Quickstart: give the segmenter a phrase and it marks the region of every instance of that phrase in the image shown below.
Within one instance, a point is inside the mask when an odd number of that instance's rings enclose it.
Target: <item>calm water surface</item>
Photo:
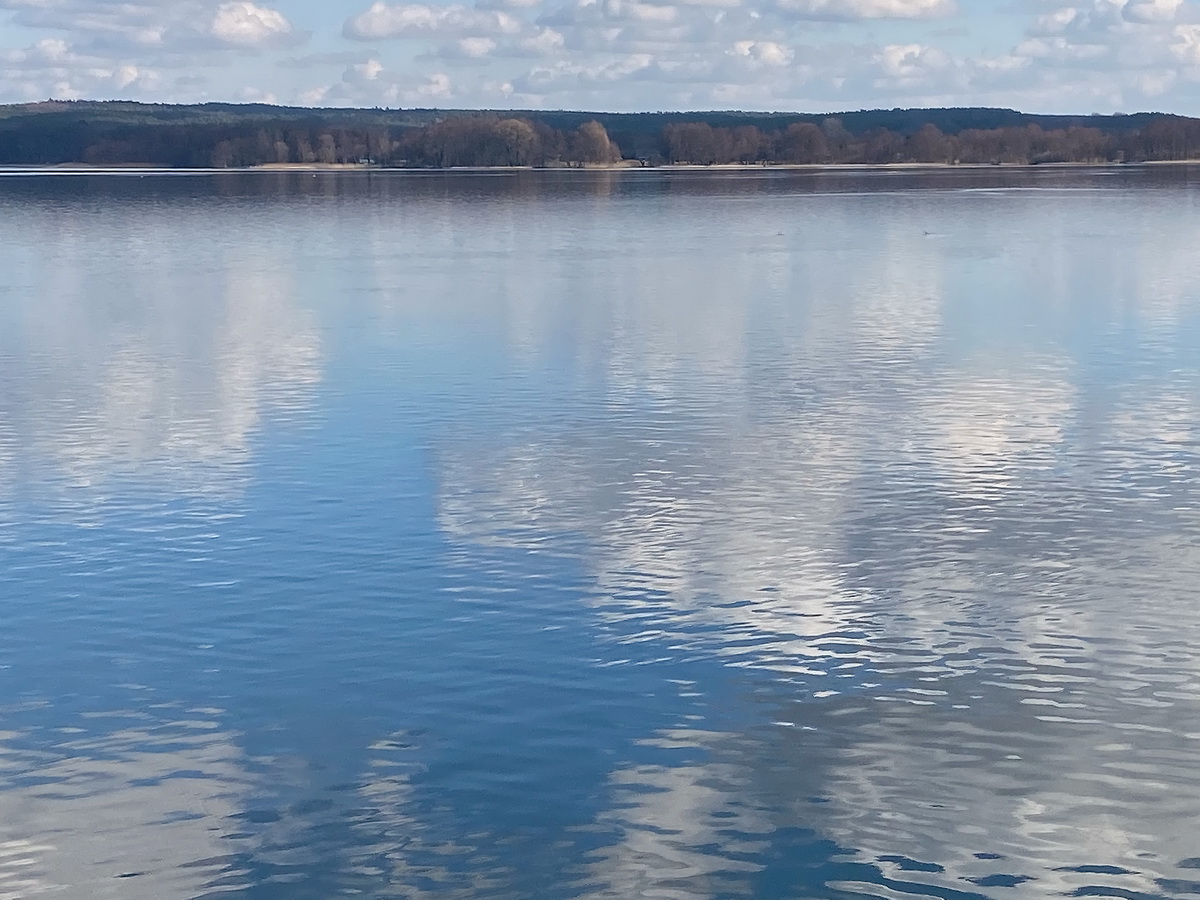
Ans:
[[[926,173],[670,172],[0,176],[0,898],[506,898],[1197,897],[1200,880],[1200,171],[1161,169]]]

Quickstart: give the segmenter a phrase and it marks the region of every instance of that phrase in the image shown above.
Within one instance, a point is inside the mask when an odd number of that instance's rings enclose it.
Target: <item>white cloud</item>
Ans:
[[[807,84],[819,91],[823,80],[831,97],[853,80],[854,64],[865,74],[874,69],[879,48],[871,44],[827,46],[797,43],[798,21],[842,21],[931,17],[954,11],[950,0],[855,0],[837,4],[824,0],[563,0],[540,7],[529,17],[508,1],[484,0],[476,6],[429,7],[423,4],[391,5],[380,2],[345,22],[344,33],[359,40],[394,38],[440,40],[432,54],[454,65],[477,65],[486,60],[502,78],[491,81],[511,87],[515,104],[627,107],[713,106],[727,103],[782,108],[800,103],[798,91]],[[562,58],[525,69],[499,62],[528,56]],[[649,102],[635,102],[634,96],[657,98]],[[872,78],[858,79],[869,88]]]
[[[279,11],[255,5],[247,0],[240,2],[226,2],[218,7],[210,27],[211,34],[219,40],[230,44],[254,47],[282,40],[290,40],[294,34],[293,26]]]
[[[522,23],[508,12],[472,8],[457,4],[443,7],[420,4],[400,4],[391,6],[377,1],[366,11],[347,20],[343,30],[345,36],[356,40],[377,40],[424,35],[482,35],[513,34],[521,31]]]
[[[330,86],[320,86],[322,87],[310,88],[299,93],[299,99],[302,104],[308,106],[320,106],[324,104],[331,90]]]
[[[1160,105],[1161,99],[1185,84],[1178,65],[1200,65],[1200,55],[1193,48],[1194,26],[1175,23],[1194,15],[1196,10],[1182,0],[1093,0],[1058,9],[1034,20],[1026,38],[1013,49],[1014,56],[1028,62],[1024,79],[1048,93],[1056,92],[1060,105],[1075,97],[1076,109],[1089,102],[1102,108],[1144,107],[1152,102]]]
[[[735,43],[730,51],[732,55],[775,66],[784,66],[792,61],[794,54],[791,49],[775,42],[769,41],[742,40]]]
[[[576,62],[564,61],[537,67],[531,70],[514,85],[519,93],[532,93],[553,92],[561,88],[563,84],[600,85],[619,83],[632,76],[643,74],[654,66],[655,60],[652,55],[641,53],[627,56],[591,65],[583,65]]]
[[[440,100],[450,98],[453,94],[453,86],[450,77],[444,73],[434,73],[426,79],[424,83],[408,89],[398,88],[394,95],[396,99],[407,101],[418,100]]]
[[[1073,7],[1064,7],[1038,17],[1030,30],[1030,34],[1041,35],[1053,35],[1060,34],[1072,24],[1079,15],[1079,10]]]
[[[944,59],[944,54],[920,44],[886,45],[880,52],[878,58],[880,66],[884,74],[890,77],[910,77],[919,73],[933,62],[935,64]]]
[[[1102,43],[1092,43],[1074,42],[1064,37],[1040,37],[1024,41],[1015,48],[1015,52],[1020,56],[1038,60],[1047,60],[1059,64],[1078,63],[1105,59],[1112,54],[1112,48]]]
[[[1181,6],[1182,0],[1130,0],[1123,6],[1122,13],[1123,17],[1132,22],[1141,23],[1174,22]]]
[[[486,37],[469,37],[460,39],[457,43],[458,48],[464,56],[477,59],[488,56],[497,46],[496,41]]]
[[[1171,49],[1176,58],[1181,62],[1189,65],[1200,66],[1200,25],[1191,24],[1176,26],[1173,32],[1173,41],[1171,45]]]
[[[564,36],[559,32],[551,28],[541,28],[533,36],[522,39],[518,45],[521,50],[531,55],[540,56],[546,56],[553,55],[561,51],[565,43]]]
[[[679,10],[673,6],[635,2],[627,2],[627,0],[611,0],[616,9],[616,16],[623,16],[634,21],[658,23],[672,23],[679,17]]]
[[[779,0],[780,7],[796,14],[816,18],[839,20],[880,19],[918,19],[944,16],[953,13],[956,8],[954,0]]]
[[[984,54],[977,7],[948,0],[458,0],[452,3],[367,0],[342,23],[342,35],[325,35],[320,53],[276,61],[271,54],[308,38],[298,9],[255,0],[0,0],[10,15],[6,71],[0,79],[0,100],[64,97],[129,97],[183,101],[271,96],[282,101],[380,105],[438,96],[465,106],[490,104],[628,109],[737,107],[820,111],[873,106],[995,105],[1049,112],[1084,112],[1155,107],[1182,112],[1200,112],[1200,0],[1026,0],[1002,12],[1015,39]],[[29,48],[44,39],[59,40],[72,54],[53,66]],[[342,72],[373,60],[382,69],[372,77],[364,70]],[[933,24],[954,15],[952,31]]]
[[[24,49],[0,51],[0,92],[24,100],[44,99],[48,94],[60,99],[79,99],[106,93],[121,93],[127,96],[137,96],[159,85],[160,76],[157,70],[128,61],[78,53],[68,42],[60,38],[45,38]]]
[[[364,83],[377,82],[384,71],[384,65],[376,58],[371,58],[362,63],[355,64],[348,68],[342,80],[352,83]]]
[[[12,11],[6,30],[0,30],[0,56],[10,60],[0,76],[0,102],[47,98],[118,98],[185,102],[199,100],[278,96],[283,92],[269,81],[280,76],[261,62],[238,71],[234,68],[239,58],[260,59],[265,51],[303,44],[310,34],[295,27],[279,10],[243,0],[161,0],[0,0],[0,10]],[[3,44],[3,35],[32,37],[34,45],[49,39],[70,50],[54,67],[32,65],[43,53]],[[224,75],[218,86],[207,75],[213,70]],[[164,70],[188,73],[169,78],[161,77]],[[15,67],[13,53],[26,57]],[[287,91],[294,101],[295,87]]]
[[[742,0],[678,0],[677,5],[685,7],[705,7],[718,9],[723,8],[735,8],[743,6]],[[651,2],[659,2],[659,0],[651,0]]]
[[[437,72],[421,77],[380,67],[377,71],[369,63],[365,66],[352,66],[344,72],[340,81],[331,85],[312,88],[306,92],[306,102],[330,106],[364,105],[370,103],[381,103],[392,106],[414,106],[463,105],[454,103],[457,94],[455,82],[447,72]],[[442,62],[451,61],[455,54],[449,50],[443,57]]]
[[[86,49],[109,53],[122,47],[143,52],[158,50],[175,53],[211,50],[217,46],[255,48],[268,44],[294,44],[306,39],[306,33],[297,30],[280,11],[244,0],[168,0],[160,3],[113,0],[0,0],[0,7],[14,10],[13,21],[18,26],[56,31],[66,34],[78,46],[88,45]]]
[[[544,0],[478,0],[475,7],[482,9],[528,10],[540,6]]]

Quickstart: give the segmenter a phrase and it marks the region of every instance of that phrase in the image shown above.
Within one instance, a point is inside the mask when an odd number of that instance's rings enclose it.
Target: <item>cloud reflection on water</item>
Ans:
[[[598,633],[612,639],[614,669],[636,655],[700,665],[725,694],[692,720],[648,734],[600,775],[593,834],[612,839],[589,851],[578,889],[595,894],[753,895],[805,827],[828,843],[793,867],[844,857],[859,866],[822,878],[859,892],[971,892],[1109,890],[1178,893],[1194,809],[1200,683],[1188,639],[1196,633],[1196,383],[1154,359],[1126,380],[1101,367],[1087,316],[1054,320],[1073,300],[1065,233],[1012,238],[1059,201],[950,201],[951,194],[829,199],[653,194],[630,216],[622,180],[608,172],[585,199],[469,191],[470,217],[448,181],[423,179],[419,203],[352,202],[327,178],[321,216],[297,229],[355,234],[304,272],[335,272],[353,292],[368,287],[403,344],[369,360],[362,392],[378,415],[419,421],[436,471],[438,523],[473,565],[479,546],[580,553]],[[282,243],[266,254],[246,250],[271,218],[245,207],[232,234],[189,231],[163,259],[137,253],[138,240],[165,223],[163,209],[140,207],[96,248],[46,233],[45,242],[78,266],[12,268],[45,305],[21,304],[22,359],[29,367],[0,398],[0,473],[44,465],[69,486],[97,488],[125,475],[166,492],[237,493],[265,418],[306,412],[323,366],[318,328],[299,300],[322,285],[294,282]],[[305,807],[253,851],[261,870],[237,887],[301,873],[411,896],[500,894],[521,876],[508,868],[509,809],[449,800],[461,769],[422,784],[384,741],[349,748],[355,802]],[[353,559],[382,577],[360,611],[319,603],[321,661],[353,673],[329,702],[401,718],[413,709],[404,693],[377,708],[347,688],[378,664],[429,665],[430,685],[477,676],[471,648],[499,657],[495,688],[505,688],[504,639],[541,624],[551,605],[506,620],[453,610],[463,628],[449,631],[426,581],[414,581],[429,620],[396,618],[394,584],[438,558],[356,546],[394,507],[362,503],[358,517],[305,520],[340,569]],[[212,752],[185,747],[174,779],[163,752],[112,763],[94,746],[68,747],[70,761],[19,761],[54,778],[121,781],[147,810],[187,808],[176,787],[220,817],[243,815],[233,751],[218,737]],[[1184,285],[1156,312],[1146,271],[1162,271],[1186,245],[1147,246],[1122,277],[1098,277],[1089,309],[1110,331],[1128,302],[1133,339],[1143,323],[1181,322],[1192,300]],[[381,428],[345,459],[363,471],[362,496],[395,489],[393,450],[412,433]],[[165,862],[144,865],[171,896],[199,889],[184,859],[210,853],[207,836],[182,819]],[[495,738],[528,710],[456,732],[486,744],[456,756],[464,770],[532,766],[519,741],[490,756]],[[52,852],[11,845],[42,885],[86,882],[107,864],[77,875]],[[242,621],[242,670],[258,677],[287,660]],[[263,633],[289,647],[302,606],[268,590],[279,617]],[[430,622],[429,644],[464,636],[476,642],[416,663],[405,654]],[[537,561],[486,571],[512,593],[538,580]],[[309,548],[299,543],[270,558],[263,583],[275,587]],[[12,816],[23,834],[54,824],[40,795]],[[490,800],[509,800],[555,779],[497,783],[474,786]],[[76,273],[91,268],[130,287],[95,301]],[[88,561],[82,540],[41,561],[43,573]],[[1124,243],[1126,219],[1100,211],[1095,227]],[[544,733],[568,741],[596,738],[596,723]],[[921,224],[946,212],[956,227],[928,236]],[[471,595],[481,572],[467,564],[455,589]],[[236,612],[239,584],[222,580],[220,601]],[[556,671],[528,675],[530,693],[561,679]],[[143,778],[176,786],[139,801]],[[11,785],[0,804],[26,803],[28,786]],[[323,468],[312,469],[312,496],[328,497]],[[120,619],[117,635],[145,634],[145,622]],[[430,758],[464,749],[430,739]],[[113,840],[136,836],[145,823],[134,819]],[[489,381],[502,350],[512,367]]]
[[[237,876],[226,864],[240,842],[230,839],[220,822],[240,812],[249,785],[240,749],[205,711],[195,710],[190,719],[96,733],[82,727],[59,742],[32,750],[22,734],[7,732],[0,747],[0,899],[17,900],[35,896],[106,897],[134,900],[194,896],[204,892],[215,878]],[[98,726],[103,722],[92,715],[83,725]]]
[[[1115,385],[1119,401],[1102,405],[1078,358],[1048,351],[1040,336],[981,335],[976,353],[942,352],[943,308],[969,304],[955,286],[954,253],[916,246],[909,236],[877,274],[857,255],[792,256],[790,272],[769,268],[772,298],[790,292],[791,307],[778,334],[755,330],[763,283],[750,277],[739,291],[701,261],[685,273],[644,257],[630,264],[602,315],[589,309],[586,346],[608,348],[601,383],[587,411],[560,421],[518,420],[483,442],[470,429],[439,447],[442,525],[455,539],[530,548],[565,535],[581,535],[598,615],[630,644],[652,640],[672,656],[714,655],[732,665],[773,671],[793,686],[795,698],[781,703],[777,737],[717,746],[711,766],[632,766],[614,771],[612,787],[634,799],[618,817],[626,836],[596,864],[612,896],[750,894],[748,886],[714,885],[709,876],[739,868],[733,842],[704,823],[736,806],[735,829],[768,834],[771,821],[802,821],[895,879],[895,890],[923,892],[922,884],[986,895],[1030,881],[1039,893],[1112,890],[1158,895],[1187,889],[1175,864],[1192,854],[1187,827],[1200,796],[1190,772],[1200,753],[1200,669],[1171,648],[1200,625],[1189,591],[1200,575],[1200,558],[1179,535],[1195,533],[1197,408],[1170,371],[1140,385]],[[814,807],[785,777],[765,799],[760,769],[820,769],[824,803]],[[1089,444],[1138,447],[1138,457],[1083,453]],[[1166,478],[1159,490],[1130,490],[1138,473]],[[885,889],[872,880],[829,885],[876,895]],[[906,218],[871,225],[912,233]],[[1126,272],[1130,279],[1153,278],[1150,267]],[[1068,289],[1051,271],[1043,287]],[[537,357],[526,339],[513,353]],[[1070,258],[1051,245],[1047,259]]]
[[[193,662],[197,610],[216,608],[204,601],[237,583],[211,574],[215,528],[247,485],[257,439],[267,418],[279,422],[307,417],[322,373],[322,347],[315,317],[301,302],[286,250],[248,241],[256,223],[237,216],[198,217],[179,197],[165,203],[139,196],[92,205],[83,186],[64,200],[38,196],[22,205],[5,196],[6,228],[23,232],[0,246],[0,259],[15,290],[5,299],[0,347],[0,527],[0,542],[15,534],[13,565],[3,581],[23,599],[10,605],[1,667],[17,686],[57,703],[53,668],[63,666],[100,695],[109,689],[110,665]],[[194,710],[177,720],[161,719],[165,705],[151,713],[85,714],[81,725],[58,734],[9,730],[0,745],[0,898],[37,896],[155,898],[198,896],[219,881],[226,889],[244,875],[235,855],[252,845],[251,835],[235,836],[253,791],[239,737],[224,730],[219,710]],[[39,631],[38,620],[65,617],[52,636]],[[3,724],[10,729],[30,717],[8,708]]]
[[[261,255],[260,249],[230,247],[206,233],[168,248],[145,238],[173,214],[169,208],[131,202],[124,218],[101,234],[82,222],[90,212],[76,209],[29,214],[30,224],[64,260],[63,264],[41,266],[34,260],[17,260],[15,275],[32,281],[21,294],[15,333],[7,336],[20,347],[20,363],[36,370],[7,378],[12,386],[0,400],[0,416],[13,464],[36,469],[53,459],[65,486],[99,489],[111,479],[129,475],[181,491],[228,493],[242,483],[254,435],[267,411],[283,419],[311,403],[311,391],[321,378],[320,340],[312,314],[297,305],[296,288],[284,260]],[[95,290],[81,275],[86,271],[103,284],[108,279],[125,285],[124,295]],[[203,224],[183,218],[185,229]]]
[[[646,764],[615,770],[608,785],[614,796],[613,808],[602,815],[602,824],[618,827],[623,840],[599,853],[587,880],[600,886],[580,895],[594,898],[748,896],[752,894],[751,880],[764,868],[761,857],[775,828],[768,811],[751,799],[744,769],[735,763],[713,762],[698,764],[655,765]],[[643,742],[664,750],[715,750],[729,736],[679,728]]]

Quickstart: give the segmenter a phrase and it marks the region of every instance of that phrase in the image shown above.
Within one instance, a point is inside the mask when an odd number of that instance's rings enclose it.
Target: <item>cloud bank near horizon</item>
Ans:
[[[618,111],[729,108],[815,111],[896,106],[1007,106],[1035,112],[1113,112],[1152,109],[1200,115],[1200,0],[642,0],[427,0],[345,0],[336,4],[290,0],[0,0],[0,102],[79,98],[185,102],[218,100],[340,106],[588,108]]]

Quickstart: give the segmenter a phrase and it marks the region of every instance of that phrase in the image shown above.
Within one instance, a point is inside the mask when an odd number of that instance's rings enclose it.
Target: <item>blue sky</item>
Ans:
[[[616,111],[725,108],[818,111],[920,105],[999,105],[1039,112],[1128,112],[1151,109],[1200,115],[1200,0],[615,0],[335,0],[0,0],[0,103],[57,97],[186,102],[221,100],[329,105],[603,109]]]

